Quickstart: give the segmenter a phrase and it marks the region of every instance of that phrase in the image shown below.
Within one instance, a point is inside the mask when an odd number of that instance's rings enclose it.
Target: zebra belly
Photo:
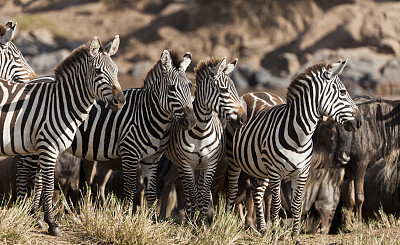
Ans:
[[[33,144],[31,140],[31,134],[30,130],[31,126],[30,120],[26,122],[22,123],[22,117],[23,113],[8,113],[6,116],[3,111],[0,115],[1,119],[0,126],[0,137],[1,153],[4,155],[14,155],[27,153],[37,151]],[[32,137],[33,140],[36,137]]]

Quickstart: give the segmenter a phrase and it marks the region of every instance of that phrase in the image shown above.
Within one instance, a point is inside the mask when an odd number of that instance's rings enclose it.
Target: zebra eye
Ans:
[[[101,73],[101,69],[100,68],[96,68],[94,69],[97,74],[100,74]]]
[[[345,96],[347,91],[345,89],[341,89],[339,92],[341,96]]]
[[[173,91],[177,90],[175,89],[175,85],[171,84],[168,84],[168,89],[172,91]]]
[[[224,88],[220,87],[219,89],[221,93],[227,93],[228,92],[228,88]]]

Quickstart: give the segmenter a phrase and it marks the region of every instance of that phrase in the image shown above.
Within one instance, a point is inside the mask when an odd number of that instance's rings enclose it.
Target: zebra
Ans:
[[[58,154],[70,146],[78,127],[87,117],[96,99],[99,98],[107,103],[111,110],[120,110],[125,103],[125,98],[122,92],[117,76],[118,69],[110,56],[117,52],[119,45],[119,35],[104,49],[99,39],[95,36],[88,45],[83,45],[76,49],[55,68],[55,78],[39,78],[26,83],[17,83],[6,80],[0,80],[0,155],[13,155],[29,153],[37,153],[39,160],[39,165],[35,181],[35,192],[43,189],[44,199],[44,217],[49,226],[48,232],[52,235],[61,236],[61,232],[55,221],[53,214],[52,198],[54,189],[54,168]],[[37,208],[33,204],[31,214],[37,213]]]
[[[221,59],[211,58],[201,62],[194,68],[196,84],[196,89],[193,104],[197,122],[192,129],[186,130],[175,123],[171,125],[170,141],[166,150],[166,155],[172,162],[178,166],[180,176],[183,182],[183,189],[186,202],[187,214],[189,218],[193,218],[195,204],[199,201],[199,206],[201,220],[205,217],[209,203],[210,197],[210,188],[217,165],[224,152],[224,140],[223,127],[219,117],[226,119],[234,127],[240,127],[246,122],[247,118],[246,113],[240,101],[235,87],[229,76],[237,64],[237,59],[226,65],[226,58]],[[200,172],[197,183],[195,180],[195,170],[200,168]]]
[[[189,129],[194,126],[195,120],[191,98],[191,88],[192,84],[187,77],[185,72],[191,61],[191,53],[186,53],[180,60],[176,52],[164,50],[160,58],[154,66],[147,74],[142,88],[122,90],[127,102],[119,112],[113,112],[107,109],[107,104],[101,101],[97,101],[92,108],[86,121],[79,127],[71,146],[67,151],[80,158],[91,161],[103,161],[120,158],[122,162],[124,190],[127,201],[133,203],[136,187],[137,166],[140,161],[148,166],[146,177],[148,183],[146,189],[146,199],[151,205],[156,199],[156,175],[157,169],[155,164],[159,160],[168,144],[170,127],[173,120],[177,122],[182,128]],[[17,164],[17,172],[19,176],[17,180],[19,197],[25,195],[29,172],[36,168],[30,158],[20,160]],[[39,206],[40,196],[35,196],[34,200],[35,206]]]
[[[36,78],[36,74],[29,64],[28,64],[20,51],[11,40],[13,39],[17,24],[16,22],[13,26],[12,21],[9,21],[6,25],[0,24],[0,78],[6,80],[17,82],[28,82],[31,80]]]
[[[228,176],[227,205],[232,206],[237,190],[237,182],[239,175],[242,170],[256,179],[252,187],[256,210],[257,228],[263,232],[267,231],[263,212],[262,201],[266,187],[269,183],[272,194],[272,218],[276,222],[281,203],[280,198],[280,186],[282,178],[291,178],[293,182],[293,196],[291,207],[294,219],[292,230],[292,236],[298,235],[302,192],[308,175],[312,153],[312,136],[320,117],[327,116],[344,125],[347,130],[355,130],[361,126],[359,110],[351,98],[342,82],[338,76],[342,71],[348,61],[338,61],[340,62],[327,64],[323,62],[315,64],[306,69],[294,79],[288,87],[286,97],[287,103],[283,103],[282,99],[276,98],[276,105],[269,108],[261,106],[259,111],[255,111],[244,126],[227,135],[232,143],[231,145],[227,144]]]

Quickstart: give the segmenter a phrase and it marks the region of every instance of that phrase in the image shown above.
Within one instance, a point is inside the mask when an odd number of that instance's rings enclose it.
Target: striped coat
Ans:
[[[117,51],[119,43],[119,37],[117,36],[106,51],[104,50],[98,38],[94,38],[88,46],[84,45],[77,49],[57,66],[54,79],[48,78],[37,79],[27,83],[17,83],[9,81],[1,80],[0,85],[0,155],[13,155],[38,152],[39,158],[39,166],[35,183],[35,190],[43,190],[44,200],[45,221],[49,224],[49,232],[53,235],[62,235],[52,215],[52,199],[54,187],[54,167],[58,154],[68,148],[71,144],[78,127],[86,118],[96,98],[100,98],[108,103],[111,109],[117,110],[122,108],[125,101],[117,77],[117,68],[110,56]],[[32,212],[36,212],[38,207],[33,205]],[[35,196],[40,196],[40,191],[36,191]]]
[[[280,204],[280,183],[283,178],[293,178],[293,198],[291,206],[294,219],[292,234],[297,236],[299,224],[302,190],[307,179],[312,152],[312,136],[320,117],[327,116],[332,118],[340,123],[344,123],[347,130],[354,130],[360,125],[359,120],[360,116],[358,110],[338,76],[347,62],[338,62],[340,63],[328,64],[322,63],[311,66],[292,81],[288,88],[287,103],[278,104],[270,109],[262,109],[254,113],[245,126],[235,131],[231,139],[232,145],[227,151],[229,163],[228,176],[229,185],[227,193],[228,197],[228,204],[232,205],[237,189],[237,180],[241,170],[258,179],[253,185],[254,199],[257,213],[257,225],[260,230],[265,230],[266,226],[262,206],[262,201],[266,186],[269,182],[272,193],[272,218],[276,221]]]
[[[195,125],[192,129],[186,130],[174,123],[171,129],[171,135],[166,154],[171,161],[178,166],[180,176],[183,181],[183,189],[186,200],[186,208],[188,216],[192,218],[197,203],[201,218],[205,217],[209,203],[210,197],[210,188],[218,162],[224,153],[224,139],[223,128],[220,118],[228,120],[233,126],[238,127],[242,126],[245,122],[246,114],[240,101],[235,87],[229,75],[237,64],[237,60],[226,65],[226,58],[222,59],[217,59],[213,58],[202,62],[195,68],[196,84],[196,89],[194,101],[194,111],[197,121]],[[200,173],[197,182],[195,179],[195,170],[199,169]]]

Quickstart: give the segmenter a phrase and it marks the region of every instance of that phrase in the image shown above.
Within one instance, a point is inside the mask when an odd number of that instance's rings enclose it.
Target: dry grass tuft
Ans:
[[[31,200],[29,199],[25,199],[23,200],[18,200],[15,204],[11,204],[9,200],[3,200],[0,206],[0,241],[7,243],[21,243],[28,240],[30,232],[34,229],[34,221],[33,217],[29,215],[30,210]]]

